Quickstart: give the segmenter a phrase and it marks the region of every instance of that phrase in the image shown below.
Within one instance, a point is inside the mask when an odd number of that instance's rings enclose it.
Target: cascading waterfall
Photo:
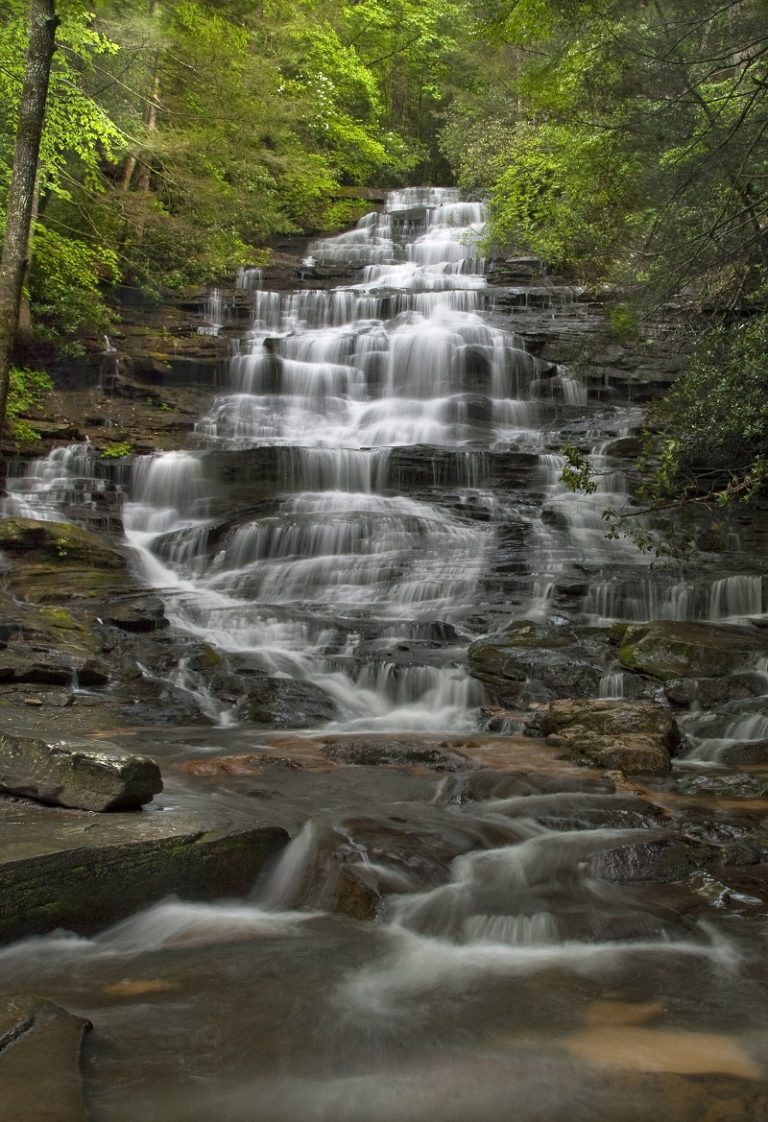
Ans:
[[[337,703],[339,728],[473,728],[482,694],[463,668],[466,645],[489,629],[483,613],[504,607],[488,575],[509,521],[526,527],[526,551],[509,614],[544,622],[555,612],[561,586],[585,584],[579,621],[595,625],[656,619],[742,622],[762,615],[765,599],[762,575],[672,574],[650,568],[650,558],[629,541],[607,539],[605,514],[630,502],[629,484],[612,453],[613,442],[632,433],[642,414],[636,406],[615,407],[584,431],[597,489],[592,494],[571,493],[561,480],[565,457],[556,451],[559,409],[590,412],[585,387],[564,368],[539,361],[485,313],[493,304],[478,251],[486,211],[481,203],[461,202],[455,189],[411,189],[390,193],[384,210],[363,217],[354,230],[311,245],[313,260],[361,270],[361,280],[332,289],[306,287],[287,293],[264,290],[262,269],[242,268],[235,285],[248,294],[252,319],[230,358],[228,385],[195,426],[202,450],[138,457],[130,481],[114,467],[107,470],[88,445],[58,450],[10,480],[6,513],[82,519],[109,494],[130,493],[123,511],[125,529],[153,586],[173,592],[166,611],[179,628],[224,650],[251,657],[269,674],[301,678],[325,690]],[[215,474],[205,449],[230,451],[274,449],[277,501],[221,524]],[[537,460],[523,497],[494,490],[491,481],[500,457],[522,453]],[[420,487],[409,484],[409,461],[398,452],[427,445],[428,475]],[[621,698],[625,685],[620,671],[606,667],[596,691],[603,697]],[[217,329],[228,318],[223,295],[212,291],[205,316]],[[200,691],[201,706],[210,713],[212,701]]]
[[[666,1118],[747,1117],[738,1095],[765,1080],[765,1003],[754,972],[764,924],[764,903],[732,886],[731,868],[700,864],[725,837],[723,853],[749,870],[761,838],[732,831],[725,811],[713,813],[713,845],[700,807],[686,820],[676,793],[615,789],[609,775],[570,766],[549,751],[544,768],[513,736],[476,735],[482,692],[464,666],[468,641],[515,617],[562,629],[657,618],[760,622],[765,600],[761,575],[656,573],[635,545],[606,539],[604,513],[629,499],[608,442],[637,424],[638,408],[617,406],[580,433],[599,481],[594,495],[571,494],[563,484],[558,421],[589,410],[584,387],[565,370],[539,361],[484,316],[491,302],[476,252],[484,211],[452,190],[408,188],[347,234],[312,246],[315,261],[363,267],[362,281],[331,291],[267,292],[259,269],[241,269],[236,283],[253,317],[231,360],[228,385],[197,424],[198,449],[136,457],[130,470],[103,463],[89,445],[59,450],[10,480],[6,514],[79,520],[108,493],[123,496],[124,529],[177,630],[231,655],[237,668],[318,687],[335,703],[338,716],[306,738],[235,724],[242,714],[213,693],[187,643],[170,682],[196,695],[201,712],[223,727],[146,733],[148,749],[169,761],[167,802],[136,817],[156,822],[195,800],[287,824],[294,836],[245,901],[219,904],[166,900],[89,939],[57,933],[0,950],[0,982],[12,992],[43,992],[97,1022],[88,1080],[95,1113],[106,1122],[195,1122],[219,1115],[235,1122],[433,1122],[508,1122],[585,1122]],[[768,741],[763,697],[737,709],[692,715],[686,728],[696,767],[733,745]],[[220,751],[249,753],[213,792],[187,763],[221,763]],[[593,689],[602,698],[622,698],[631,678],[608,658]],[[745,671],[766,688],[768,662],[756,659]],[[232,509],[220,492],[243,467]],[[572,619],[558,615],[565,584]],[[208,317],[224,321],[226,309],[212,301]],[[494,728],[517,731],[504,710]],[[753,942],[733,922],[746,914]]]
[[[483,205],[460,203],[453,190],[391,198],[385,213],[366,215],[352,232],[312,244],[315,261],[365,265],[362,283],[330,292],[315,289],[283,295],[252,288],[250,272],[238,277],[238,284],[251,290],[253,322],[230,365],[230,391],[219,396],[196,428],[204,443],[228,449],[272,444],[284,450],[286,493],[277,512],[235,527],[205,565],[205,489],[200,456],[172,454],[138,462],[124,523],[130,540],[142,550],[152,583],[185,591],[168,608],[176,625],[227,650],[251,654],[272,674],[304,677],[337,700],[342,727],[405,728],[472,727],[482,695],[465,673],[461,640],[428,662],[408,666],[390,656],[416,625],[455,626],[466,638],[465,619],[474,610],[481,577],[493,547],[493,526],[420,499],[386,493],[389,450],[400,445],[458,446],[480,438],[489,447],[523,430],[536,440],[528,391],[538,365],[511,334],[489,326],[477,311],[484,282],[476,247],[484,219]],[[354,650],[355,626],[388,634],[365,659],[339,655],[339,615],[343,615],[344,650]],[[464,485],[480,493],[477,453],[467,451]]]

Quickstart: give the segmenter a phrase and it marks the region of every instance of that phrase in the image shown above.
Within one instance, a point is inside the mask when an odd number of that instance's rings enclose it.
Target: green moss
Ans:
[[[61,629],[83,631],[83,627],[78,623],[66,609],[58,607],[47,607],[41,610],[44,618],[53,626]]]

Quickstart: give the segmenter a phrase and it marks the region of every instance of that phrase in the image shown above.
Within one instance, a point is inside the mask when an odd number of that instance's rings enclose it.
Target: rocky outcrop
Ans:
[[[599,695],[602,676],[613,661],[614,655],[604,636],[591,633],[581,634],[566,624],[544,624],[522,619],[509,625],[501,633],[483,638],[470,645],[468,655],[470,673],[484,684],[490,703],[503,707],[511,707],[533,701],[545,701],[557,698],[594,698]],[[636,695],[642,692],[647,684],[638,676],[637,681],[624,683]]]
[[[706,678],[725,675],[748,668],[757,658],[768,654],[768,637],[760,634],[749,628],[729,625],[660,620],[626,628],[620,641],[619,658],[622,665],[628,669],[638,671],[665,682],[680,678]]]
[[[338,717],[336,702],[321,688],[308,681],[271,676],[252,657],[219,651],[207,646],[201,646],[187,661],[188,670],[215,696],[236,704],[238,713],[255,724],[275,728],[311,728]]]
[[[25,736],[6,735],[0,735],[0,790],[13,794],[30,797],[42,802],[97,812],[138,807],[150,801],[163,787],[160,770],[156,763],[147,757],[126,753],[115,744],[83,740],[48,741]]]
[[[230,809],[208,805],[204,810],[181,810],[175,803],[162,814],[153,809],[140,814],[116,812],[102,816],[0,797],[0,940],[9,940],[61,927],[88,935],[172,893],[191,899],[247,895],[265,862],[288,842],[286,831]]]
[[[65,604],[69,598],[91,600],[124,592],[132,588],[133,580],[129,571],[126,551],[111,543],[102,535],[69,523],[16,518],[7,518],[0,521],[0,548],[8,564],[6,587],[11,594],[33,604]]]
[[[169,626],[169,622],[165,616],[165,609],[162,600],[155,596],[148,596],[133,597],[130,601],[113,603],[105,615],[107,622],[123,631],[133,633],[142,633],[151,632],[163,629]]]
[[[543,735],[551,746],[565,749],[570,760],[590,766],[614,768],[627,773],[667,774],[671,769],[671,755],[678,747],[680,739],[675,721],[668,711],[647,702],[559,700],[551,703],[547,710],[539,714],[528,724],[527,731],[532,735]]]
[[[63,562],[67,565],[77,565],[105,569],[125,569],[127,564],[124,552],[106,543],[103,537],[70,523],[47,521],[42,522],[24,518],[4,518],[0,523],[0,549],[14,556],[23,556],[25,561],[58,563]]]

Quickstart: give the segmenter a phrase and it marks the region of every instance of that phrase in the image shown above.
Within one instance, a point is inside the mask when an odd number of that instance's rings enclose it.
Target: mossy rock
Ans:
[[[37,605],[59,605],[61,601],[76,600],[105,600],[113,596],[122,595],[135,588],[135,581],[127,568],[91,567],[85,564],[59,563],[25,563],[7,573],[7,587],[13,595]]]
[[[623,667],[646,674],[664,682],[682,678],[723,676],[748,667],[760,656],[768,654],[768,640],[745,627],[661,620],[627,628],[619,650],[619,658]]]
[[[0,549],[9,554],[30,556],[36,560],[64,566],[85,565],[98,568],[123,569],[127,567],[126,555],[119,549],[105,544],[102,537],[86,529],[67,523],[17,518],[9,518],[0,521]]]

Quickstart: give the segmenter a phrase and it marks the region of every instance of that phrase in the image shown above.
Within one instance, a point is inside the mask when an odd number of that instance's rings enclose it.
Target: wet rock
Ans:
[[[676,787],[681,793],[715,799],[742,800],[763,799],[768,798],[768,777],[743,773],[704,773],[706,774],[681,775],[676,778]]]
[[[333,911],[357,920],[368,921],[375,919],[381,903],[381,895],[373,881],[375,880],[364,867],[356,865],[344,865],[339,868],[335,877],[328,882],[324,895],[323,906]]]
[[[310,728],[336,718],[338,713],[335,701],[321,688],[309,682],[265,676],[248,693],[246,704],[248,719],[254,723],[276,728]]]
[[[593,658],[572,630],[566,626],[543,624],[522,620],[512,624],[501,634],[481,639],[470,645],[467,653],[470,673],[485,685],[493,702],[504,707],[534,700],[547,700],[558,697],[594,697],[598,694],[606,655],[596,652]]]
[[[685,880],[693,873],[717,863],[721,857],[719,848],[680,836],[673,835],[668,837],[629,842],[593,855],[585,864],[584,869],[587,875],[620,882],[649,881],[671,882]]]
[[[524,721],[519,711],[500,707],[484,706],[481,710],[484,731],[505,734],[522,732]]]
[[[0,797],[0,940],[14,939],[63,927],[87,935],[172,893],[194,900],[248,895],[265,862],[287,843],[286,832],[228,808],[206,806],[203,810],[181,811],[176,805],[139,813],[131,812],[100,815]]]
[[[51,650],[41,650],[16,644],[13,649],[0,650],[0,682],[29,683],[63,685],[102,686],[110,680],[103,666],[94,659],[81,657],[63,651]]]
[[[726,910],[733,915],[764,917],[768,899],[768,884],[764,865],[753,865],[749,868],[729,868],[717,869],[717,876],[704,871],[689,877],[689,885],[696,894],[710,905],[720,910]],[[726,857],[727,865],[733,864]]]
[[[24,608],[28,613],[31,605],[58,605],[60,613],[66,613],[71,599],[89,601],[124,593],[134,587],[134,580],[128,567],[126,551],[109,544],[108,536],[68,523],[9,518],[0,522],[0,548],[8,565],[5,577],[5,589],[15,598],[28,601]]]
[[[199,705],[192,695],[181,690],[170,689],[157,682],[140,682],[136,691],[142,696],[131,699],[129,703],[118,707],[117,715],[124,721],[132,725],[137,724],[162,726],[167,725],[182,725],[209,724],[213,718],[202,713]],[[137,684],[133,683],[128,689],[133,693]]]
[[[681,678],[702,678],[722,676],[740,670],[749,669],[749,661],[768,653],[768,640],[751,629],[736,626],[661,620],[641,625],[628,627],[624,633],[619,650],[619,659],[624,667],[644,673],[665,682]]]
[[[529,724],[527,730],[531,735],[544,735],[551,746],[566,749],[571,760],[592,766],[616,768],[629,774],[641,773],[666,774],[671,770],[670,755],[679,747],[680,737],[674,719],[666,710],[647,702],[560,700],[551,703],[548,710],[537,715]]]
[[[269,769],[297,769],[303,765],[291,757],[262,752],[227,756],[220,756],[198,760],[189,761],[182,765],[184,771],[194,775],[211,776],[237,776],[258,775]]]
[[[8,1001],[0,1010],[0,1099],[4,1118],[11,1122],[86,1122],[87,1114],[84,1102],[80,1068],[81,1051],[84,1035],[92,1027],[91,1023],[44,999],[19,998]]]
[[[488,283],[497,286],[512,284],[530,285],[534,281],[544,278],[548,270],[546,264],[540,259],[533,257],[509,257],[493,256],[488,264]]]
[[[596,779],[593,775],[549,776],[532,772],[518,772],[510,773],[488,769],[484,769],[450,778],[441,791],[440,802],[463,805],[471,802],[504,799],[513,797],[582,792],[587,793],[603,792],[612,793],[615,788],[614,782],[603,777]]]
[[[296,679],[271,676],[250,656],[229,654],[205,645],[198,645],[184,656],[183,661],[187,675],[186,688],[202,688],[214,699],[235,706],[239,717],[248,719],[256,724],[273,728],[314,728],[336,718],[339,714],[334,699],[321,688],[313,683]]]
[[[364,851],[367,861],[373,864],[374,879],[368,879],[383,894],[442,884],[455,858],[480,846],[509,843],[509,833],[500,834],[471,823],[458,822],[452,830],[423,820],[423,815],[410,819],[403,815],[386,819],[368,818],[347,818],[342,825],[344,841],[339,851],[339,859],[359,861],[360,850]],[[414,835],[418,836],[418,845],[414,846]],[[362,872],[369,866],[360,866]]]
[[[674,679],[666,683],[663,693],[672,704],[683,706],[697,705],[707,709],[734,701],[746,700],[760,696],[765,692],[765,683],[756,674],[734,674],[720,678],[698,678]]]
[[[159,598],[152,596],[146,596],[127,602],[111,604],[109,611],[105,615],[107,622],[127,632],[139,633],[152,632],[168,627],[170,623],[165,616],[164,605]]]
[[[768,739],[732,744],[722,749],[719,753],[719,761],[731,765],[750,766],[768,764]]]
[[[0,738],[0,789],[9,793],[33,798],[42,802],[94,811],[103,811],[138,807],[150,801],[155,794],[162,790],[162,781],[158,765],[147,757],[132,755],[107,742],[76,740],[48,741],[31,737],[2,734]]]
[[[371,736],[363,738],[344,737],[337,740],[325,738],[322,751],[329,759],[350,765],[367,766],[383,766],[388,765],[404,767],[411,766],[451,772],[473,768],[471,761],[459,751],[442,749],[432,746],[423,746],[407,741]]]

